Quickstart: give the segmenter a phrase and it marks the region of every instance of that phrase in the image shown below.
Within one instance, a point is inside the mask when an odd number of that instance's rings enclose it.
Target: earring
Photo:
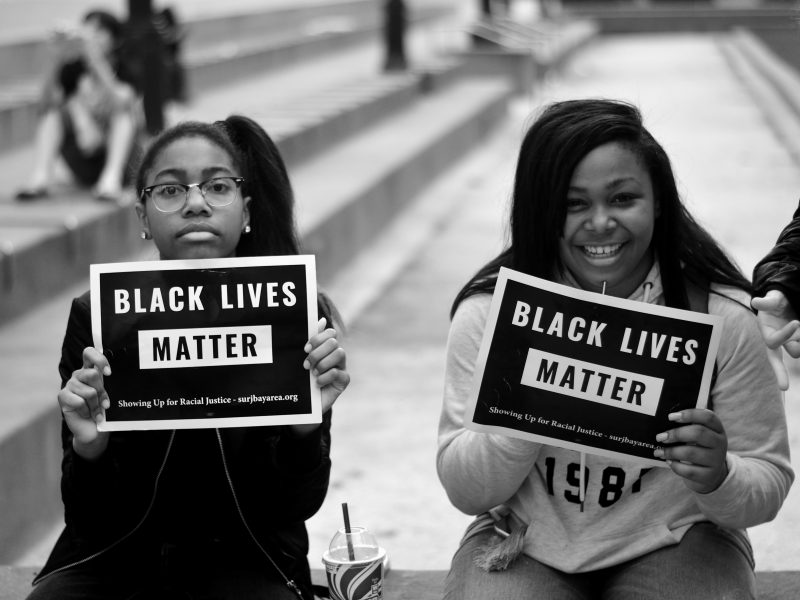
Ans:
[[[246,225],[243,231],[245,234],[249,234],[251,232],[251,228],[250,225]]]
[[[149,235],[147,231],[143,230],[142,230],[140,234],[141,239],[143,240],[147,240],[149,239]]]

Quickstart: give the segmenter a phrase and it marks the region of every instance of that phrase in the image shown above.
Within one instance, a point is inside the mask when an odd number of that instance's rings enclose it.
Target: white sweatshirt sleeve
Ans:
[[[720,418],[727,434],[729,475],[718,489],[708,494],[694,494],[699,507],[708,518],[721,525],[733,528],[746,528],[772,520],[781,506],[794,479],[794,474],[790,465],[788,436],[783,397],[767,357],[767,352],[754,315],[747,308],[712,293],[710,297],[710,312],[724,317],[723,339],[717,357],[718,372],[717,381],[711,396],[712,408]],[[747,303],[750,299],[740,293],[737,298]]]
[[[475,365],[491,300],[490,295],[482,294],[468,298],[460,305],[452,321],[448,341],[444,396],[438,436],[437,468],[439,477],[453,505],[466,514],[478,514],[507,501],[513,496],[531,471],[541,446],[535,443],[501,435],[481,433],[465,429],[463,423],[465,408],[472,383]]]

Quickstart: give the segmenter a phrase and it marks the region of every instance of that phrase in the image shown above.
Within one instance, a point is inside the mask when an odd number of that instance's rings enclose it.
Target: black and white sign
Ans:
[[[111,404],[102,430],[161,429],[321,423],[320,391],[303,365],[306,354],[303,347],[317,329],[317,294],[314,256],[285,256],[100,264],[90,266],[93,342],[108,358],[113,374],[104,378]]]
[[[484,432],[494,432],[595,454],[638,459],[660,467],[666,463],[653,457],[657,434],[675,426],[666,416],[673,411],[706,406],[722,324],[721,317],[606,296],[557,284],[504,268],[500,272],[479,354],[465,421],[468,428]]]

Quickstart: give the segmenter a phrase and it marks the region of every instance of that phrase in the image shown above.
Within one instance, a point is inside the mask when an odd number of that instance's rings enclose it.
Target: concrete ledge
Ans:
[[[474,75],[505,73],[515,84],[516,93],[529,94],[536,80],[541,79],[549,70],[558,68],[574,53],[596,37],[599,29],[593,21],[585,19],[563,19],[552,21],[541,21],[530,24],[499,20],[492,23],[479,23],[472,29],[473,47],[464,53],[468,72]]]
[[[85,276],[91,263],[119,259],[131,253],[136,239],[137,222],[131,206],[104,205],[85,198],[65,197],[58,201],[25,206],[14,204],[0,204],[0,293],[0,324],[29,310],[33,306]]]
[[[332,173],[329,178],[304,177],[296,189],[298,199],[317,198],[325,203],[318,206],[313,216],[300,221],[304,251],[317,255],[317,274],[323,283],[352,258],[439,172],[463,155],[470,146],[479,140],[505,115],[512,90],[503,78],[469,80],[456,84],[432,98],[420,101],[418,107],[337,150],[335,158],[338,164],[350,164],[357,169],[359,164],[369,164],[370,171],[356,181],[345,174],[334,174],[330,164],[315,163],[304,166],[309,172]],[[425,123],[426,131],[422,132],[414,123]]]
[[[260,123],[276,139],[285,161],[290,165],[298,164],[329,149],[350,135],[376,123],[412,103],[420,94],[441,90],[455,82],[465,72],[463,60],[444,58],[406,72],[392,73],[334,88],[270,112]]]
[[[319,54],[345,49],[363,41],[377,38],[382,33],[383,17],[377,3],[360,0],[360,11],[330,15],[326,18],[309,19],[293,29],[284,28],[267,36],[256,31],[250,33],[250,37],[237,39],[235,35],[214,46],[204,45],[199,51],[186,54],[187,82],[190,95],[192,89],[203,90],[239,79],[250,74],[284,68]],[[453,14],[452,8],[434,5],[419,8],[409,16],[408,28],[412,28]]]
[[[443,593],[443,587],[446,571],[419,571],[391,569],[385,576],[383,593],[385,600],[441,600]],[[796,571],[757,572],[758,600],[796,600],[800,595],[800,572]],[[16,567],[0,566],[0,600],[23,600],[31,589],[30,582],[39,568],[29,567]],[[325,573],[318,569],[312,569],[312,583],[326,586]]]
[[[475,76],[486,76],[494,74],[503,74],[513,83],[515,93],[523,95],[531,92],[535,82],[541,75],[533,52],[529,49],[513,49],[497,47],[495,48],[485,47],[464,52],[467,72]]]
[[[311,8],[272,11],[212,19],[203,22],[197,44],[187,44],[189,50],[183,55],[188,93],[209,89],[258,73],[283,68],[321,54],[342,50],[378,36],[382,26],[382,16],[376,4],[370,0],[355,0],[338,4],[322,4]],[[0,153],[30,141],[35,130],[40,83],[38,74],[43,70],[41,65],[4,80],[0,103]],[[16,56],[20,64],[41,63],[43,50],[31,42],[1,47],[3,51]],[[410,27],[436,20],[452,13],[451,7],[433,5],[416,11],[409,20]],[[258,25],[274,20],[267,29],[271,34],[265,35]],[[192,23],[187,23],[190,41],[194,35]],[[202,39],[202,31],[208,31],[208,39]]]
[[[61,417],[54,400],[51,407],[35,416],[12,434],[0,438],[0,468],[4,491],[0,495],[0,512],[3,516],[3,541],[0,545],[0,564],[11,562],[16,559],[15,550],[20,547],[31,547],[52,531],[57,522],[64,517],[53,517],[64,513],[58,486],[52,484],[60,479],[60,462],[52,459],[61,455],[60,433]],[[0,570],[0,590],[5,589],[2,574]]]
[[[731,33],[719,39],[720,48],[734,71],[755,98],[767,121],[776,136],[783,144],[797,164],[800,165],[800,73],[773,52],[759,36],[745,28],[735,28]]]
[[[342,0],[338,2],[318,2],[314,4],[304,3],[296,8],[287,5],[268,10],[253,11],[249,10],[236,13],[188,20],[185,24],[188,34],[183,47],[187,54],[207,48],[211,44],[218,44],[241,39],[265,38],[279,36],[289,31],[304,31],[310,34],[339,30],[352,25],[353,19],[362,21],[366,18],[375,23],[380,17],[379,7],[371,0]]]
[[[373,21],[379,18],[379,12],[373,0],[342,0],[338,2],[303,3],[300,7],[287,6],[257,11],[250,10],[193,19],[185,18],[179,11],[177,15],[187,33],[182,49],[188,59],[193,53],[204,53],[211,47],[229,44],[235,45],[238,40],[271,37],[291,31],[305,31],[310,34],[335,29],[355,18],[363,20],[367,14]],[[37,36],[0,40],[0,70],[4,75],[4,82],[29,79],[41,75],[49,63],[46,35],[41,34]],[[76,20],[82,15],[73,15]]]
[[[796,114],[800,119],[800,75],[797,70],[779,57],[755,34],[748,29],[737,27],[732,31],[732,37],[742,55],[753,65],[780,95],[787,104]]]
[[[279,38],[264,38],[227,43],[208,49],[200,56],[186,56],[187,82],[190,95],[193,90],[202,90],[240,79],[245,73],[262,72],[285,67],[319,54],[343,49],[372,37],[376,34],[378,24],[371,19],[362,18],[360,22],[353,19],[348,20],[348,25],[341,29],[325,30],[310,33],[301,31],[291,32],[283,32]]]
[[[785,27],[792,22],[794,7],[789,3],[783,7],[753,7],[727,8],[720,6],[704,6],[700,3],[678,2],[671,4],[649,4],[639,7],[629,7],[616,5],[612,3],[581,3],[571,2],[566,6],[569,14],[594,20],[599,26],[602,34],[673,32],[680,31],[694,32],[703,31],[727,31],[736,26],[759,27]]]

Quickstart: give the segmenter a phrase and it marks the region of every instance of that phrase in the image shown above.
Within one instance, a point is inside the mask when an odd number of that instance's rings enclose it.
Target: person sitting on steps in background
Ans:
[[[108,12],[93,9],[87,13],[77,31],[57,30],[51,40],[52,65],[43,90],[35,141],[34,166],[27,185],[16,193],[17,200],[26,201],[46,197],[52,184],[57,160],[61,156],[77,182],[84,186],[93,186],[93,194],[98,200],[119,200],[130,163],[135,153],[137,137],[141,129],[141,101],[121,59],[120,50],[123,28],[120,22]]]

